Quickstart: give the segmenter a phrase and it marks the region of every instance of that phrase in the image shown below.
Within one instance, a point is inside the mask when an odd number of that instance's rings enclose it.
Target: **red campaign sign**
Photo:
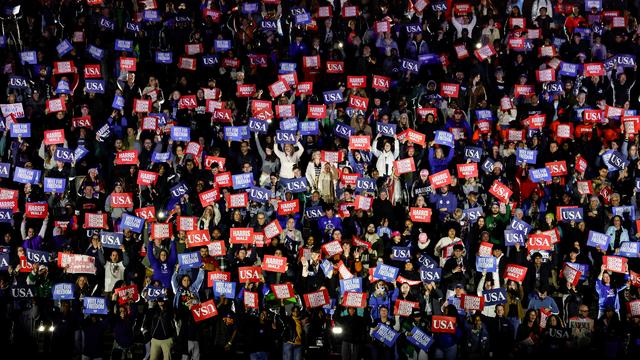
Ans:
[[[640,316],[640,300],[632,300],[634,301],[629,301],[627,304],[628,313],[633,317],[634,316]]]
[[[563,176],[568,174],[566,163],[567,162],[563,160],[561,161],[560,161],[545,163],[545,168],[546,166],[549,170],[550,174],[552,177],[559,176]]]
[[[280,300],[287,299],[294,297],[295,295],[293,288],[293,285],[290,283],[286,283],[284,284],[273,284],[270,286],[271,290],[274,295],[276,299]]]
[[[372,82],[372,88],[375,89],[384,91],[388,91],[390,87],[390,78],[388,77],[377,75],[373,75]]]
[[[462,308],[467,311],[482,311],[484,307],[484,296],[477,296],[465,294],[461,294],[460,303]]]
[[[556,74],[554,69],[548,68],[550,69],[536,70],[536,79],[537,81],[542,83],[547,82],[552,82],[556,81]]]
[[[434,315],[432,318],[432,322],[431,327],[433,333],[444,333],[455,334],[456,330],[456,317],[452,316],[443,316]]]
[[[77,70],[75,66],[73,61],[58,61],[54,63],[53,75],[72,73],[75,73]]]
[[[356,95],[350,95],[349,98],[349,107],[360,110],[365,111],[366,111],[368,107],[369,99],[364,97],[354,96]]]
[[[206,246],[211,242],[210,236],[208,230],[194,230],[186,232],[187,238],[186,244],[188,248]]]
[[[629,274],[631,283],[632,286],[636,287],[640,287],[640,274],[635,272],[631,270],[629,270]]]
[[[318,9],[317,17],[320,18],[325,18],[332,17],[332,6],[320,6]]]
[[[78,117],[74,117],[72,121],[72,126],[75,128],[85,127],[86,128],[92,128],[92,123],[91,116],[87,115],[89,116]]]
[[[228,208],[243,208],[247,207],[248,203],[248,195],[245,191],[244,193],[240,193],[232,194],[229,195],[228,204]]]
[[[354,17],[358,16],[358,7],[356,6],[344,6],[342,9],[342,17],[347,18]]]
[[[368,135],[361,135],[355,136],[356,135],[349,137],[349,149],[352,150],[362,150],[369,151],[371,148],[371,137]]]
[[[340,177],[341,185],[342,183],[345,187],[348,186],[355,186],[357,182],[357,180],[360,175],[358,173],[354,173],[348,174],[342,173],[341,172]]]
[[[426,144],[426,135],[415,130],[409,128],[403,132],[405,135],[406,140],[414,144],[416,144],[424,147]]]
[[[483,46],[479,49],[475,50],[474,54],[478,60],[483,61],[495,55],[496,51],[495,50],[491,44],[486,44],[488,45]]]
[[[152,108],[152,101],[149,99],[134,99],[134,111],[138,113],[146,113],[151,112]]]
[[[326,305],[330,303],[330,298],[327,289],[322,289],[317,291],[305,294],[303,296],[306,308],[311,308],[320,307]]]
[[[577,181],[577,189],[579,194],[582,195],[592,194],[593,192],[592,182],[593,181],[590,180],[586,181]],[[579,171],[582,172],[584,171]]]
[[[394,161],[394,172],[398,175],[402,174],[407,173],[415,172],[416,169],[413,157],[403,159]]]
[[[611,20],[612,28],[626,28],[627,26],[627,18],[623,16],[613,16]]]
[[[137,302],[140,298],[137,286],[135,285],[136,284],[132,285],[120,287],[114,290],[118,297],[118,303],[122,305],[131,302]]]
[[[253,244],[253,228],[230,228],[230,244]]]
[[[287,262],[287,258],[279,256],[271,255],[264,255],[262,262],[262,271],[268,271],[282,273],[286,272]]]
[[[533,96],[535,93],[535,86],[533,85],[514,85],[514,96],[517,97],[521,96],[528,97]]]
[[[300,211],[300,206],[298,198],[293,200],[287,201],[280,201],[278,204],[277,210],[278,214],[282,216],[297,213]]]
[[[208,113],[212,113],[216,110],[220,110],[224,108],[224,103],[220,101],[216,100],[208,99],[206,103],[206,110],[204,110]]]
[[[363,308],[367,308],[367,294],[358,292],[345,292],[343,295],[342,306],[344,307]]]
[[[153,223],[151,227],[151,238],[154,239],[163,239],[170,238],[172,237],[172,233],[171,224],[167,223]]]
[[[245,291],[243,294],[243,298],[244,304],[247,308],[252,308],[257,309],[259,306],[259,302],[258,293],[254,292]]]
[[[48,211],[48,204],[46,203],[26,203],[25,206],[25,216],[28,218],[32,218],[43,219],[47,217]]]
[[[191,231],[196,230],[198,229],[197,224],[198,218],[194,216],[178,216],[176,222],[176,226],[178,231]]]
[[[283,94],[287,91],[290,90],[290,87],[287,82],[286,82],[282,80],[279,80],[268,86],[270,94],[273,98],[276,98]]]
[[[123,71],[131,72],[135,72],[136,70],[136,64],[137,60],[136,58],[126,57],[120,57],[120,69]]]
[[[97,64],[86,64],[84,68],[84,77],[88,79],[102,78],[101,69],[101,65]]]
[[[319,54],[315,56],[304,56],[303,59],[303,67],[306,68],[319,68],[321,62]]]
[[[498,199],[503,203],[508,203],[510,198],[513,193],[513,191],[503,184],[497,180],[494,180],[494,181],[489,190],[489,193],[496,197]]]
[[[238,84],[237,87],[237,91],[238,97],[249,97],[253,96],[256,92],[256,85],[252,84]]]
[[[45,145],[59,144],[63,144],[65,142],[65,138],[64,129],[59,129],[55,130],[45,130],[44,133],[44,141]]]
[[[232,185],[232,176],[231,172],[222,172],[215,175],[214,180],[218,187],[231,187]]]
[[[379,33],[389,32],[390,30],[390,25],[391,27],[390,21],[376,21],[374,25],[375,27],[376,32]]]
[[[373,199],[372,197],[369,197],[361,195],[357,195],[355,198],[354,202],[354,206],[355,210],[363,210],[368,211],[372,209]]]
[[[143,118],[142,125],[142,130],[145,130],[154,131],[158,128],[157,123],[158,125],[158,118],[154,116],[147,116]]]
[[[573,124],[559,124],[556,129],[556,137],[559,138],[572,138],[573,136]]]
[[[296,94],[297,96],[302,95],[312,95],[313,93],[313,83],[311,82],[299,82],[296,88]]]
[[[326,106],[325,104],[317,105],[308,104],[307,114],[307,118],[324,119],[326,116]]]
[[[477,163],[471,162],[473,163],[461,164],[457,164],[457,173],[459,177],[467,178],[478,177],[478,168]]]
[[[569,283],[573,286],[577,286],[579,282],[581,275],[581,271],[575,268],[574,268],[567,263],[564,263],[563,270],[562,268],[561,276]]]
[[[239,59],[231,58],[224,58],[223,61],[223,67],[228,67],[236,69],[237,68],[240,66],[240,61]],[[195,70],[195,66],[194,69],[192,70]]]
[[[257,247],[264,247],[265,241],[265,233],[263,232],[254,232],[253,238],[254,240],[254,245]]]
[[[278,75],[278,79],[282,80],[288,83],[290,86],[293,85],[297,84],[298,80],[297,73],[295,72],[289,72],[291,73],[287,73]]]
[[[539,55],[539,57],[548,57],[552,58],[556,56],[557,54],[554,46],[550,45],[545,45],[547,46],[541,46],[538,51]]]
[[[326,64],[326,73],[329,74],[340,74],[344,73],[344,62],[340,61],[327,61]]]
[[[529,251],[552,250],[551,237],[548,235],[538,233],[536,234],[529,234],[526,246]]]
[[[433,189],[437,189],[447,185],[450,185],[452,181],[452,178],[450,173],[448,169],[439,172],[431,175],[429,177],[429,181],[433,188]]]
[[[518,18],[510,18],[509,21],[509,27],[512,29],[516,27],[517,26],[521,28],[522,29],[526,28],[526,22],[525,18],[520,17]]]
[[[275,111],[276,117],[281,118],[292,118],[296,116],[295,107],[293,104],[285,104],[281,105],[276,105],[275,107]]]
[[[216,122],[226,123],[230,123],[232,120],[232,111],[229,109],[217,109],[212,112],[212,120]]]
[[[213,204],[220,199],[220,192],[219,188],[215,187],[211,189],[206,191],[199,194],[200,201],[202,206],[205,207]]]
[[[336,163],[342,162],[343,161],[343,157],[342,152],[321,150],[321,160],[325,162]],[[355,181],[353,184],[355,185]]]
[[[411,316],[412,313],[414,308],[419,308],[419,304],[416,302],[399,299],[397,299],[394,305],[393,315],[405,317]]]
[[[154,206],[147,206],[149,207],[139,208],[134,210],[136,216],[143,219],[147,220],[147,221],[151,222],[155,221],[155,215],[156,211]]]
[[[628,268],[627,263],[628,259],[624,257],[616,256],[603,256],[603,264],[606,270],[618,273],[628,273]]]
[[[491,256],[492,251],[493,247],[493,245],[494,244],[483,241],[480,244],[478,251],[478,255],[481,256]]]
[[[181,96],[178,103],[178,108],[181,109],[193,109],[197,108],[198,104],[197,105],[196,95],[184,95],[186,96]]]
[[[264,228],[264,236],[268,239],[270,239],[279,235],[282,233],[282,229],[280,224],[278,220],[276,219],[275,219],[266,226]]]
[[[640,124],[640,116],[626,116],[621,120],[623,121],[624,131],[627,134],[636,134],[639,132]]]
[[[412,207],[409,212],[410,218],[413,222],[420,222],[429,223],[431,222],[432,210],[429,208],[424,208]]]
[[[367,80],[366,76],[347,76],[347,88],[365,88]]]
[[[504,276],[505,280],[513,280],[517,282],[521,282],[523,281],[525,277],[527,272],[527,268],[523,266],[512,264],[508,264],[505,270]]]
[[[583,67],[583,74],[585,77],[594,76],[603,76],[605,73],[604,63],[585,63]]]
[[[252,282],[260,282],[262,274],[262,269],[258,266],[248,266],[244,267],[238,267],[238,274],[239,282],[245,284],[247,281]]]
[[[50,113],[54,113],[66,111],[66,104],[62,99],[58,98],[54,99],[51,99],[46,101],[46,110]]]
[[[215,282],[217,281],[221,281],[230,282],[231,280],[231,273],[227,272],[217,271],[211,271],[207,273],[207,286],[209,287],[213,287]]]
[[[112,193],[111,196],[111,207],[114,208],[132,208],[133,206],[133,197],[132,193]]]
[[[124,150],[124,151],[117,152],[115,161],[116,165],[137,165],[138,163],[138,151],[136,150]]]
[[[603,122],[603,118],[604,114],[603,110],[597,110],[587,109],[582,112],[583,122],[590,124],[593,123],[599,123]]]
[[[426,119],[426,118],[429,114],[433,115],[437,120],[437,109],[433,108],[417,108],[416,111],[420,118]]]
[[[507,133],[507,140],[510,141],[524,141],[525,137],[525,130],[521,130],[509,129]]]
[[[460,86],[459,84],[449,83],[442,83],[441,86],[440,95],[444,97],[457,98],[459,95]]]
[[[460,44],[455,46],[454,46],[458,59],[461,60],[466,58],[469,57],[469,53],[465,45],[464,44]]]
[[[209,255],[214,257],[221,256],[225,256],[227,252],[226,251],[226,246],[224,241],[223,240],[219,240],[217,241],[213,241],[207,245],[209,253]],[[229,280],[224,280],[227,281],[231,281]]]
[[[604,116],[610,119],[613,118],[621,117],[624,113],[624,109],[622,108],[605,105],[605,107]]]
[[[525,123],[527,123],[530,128],[541,129],[543,128],[546,121],[546,115],[542,114],[535,114],[537,115],[532,115],[528,117],[525,119]]]
[[[518,38],[509,38],[508,43],[508,47],[512,49],[524,49],[525,47],[525,38],[520,37]]]
[[[185,70],[194,71],[196,70],[196,61],[194,58],[184,57],[180,57],[178,63],[178,68],[181,69]],[[230,65],[224,64],[226,65],[224,66],[232,66]],[[231,59],[224,59],[225,61]]]
[[[84,225],[82,226],[86,229],[98,228],[103,229],[107,228],[107,213],[100,214],[94,213],[85,213]]]
[[[199,322],[216,316],[218,312],[213,299],[212,299],[205,302],[198,304],[192,306],[191,309],[195,322]]]
[[[341,254],[343,252],[343,248],[338,240],[333,240],[322,245],[322,251],[329,257],[331,257],[337,254]]]
[[[185,53],[190,56],[199,54],[203,52],[203,44],[201,43],[197,43],[199,44],[185,44]]]
[[[222,157],[210,156],[206,156],[205,159],[205,167],[207,170],[211,170],[211,167],[213,163],[217,163],[219,167],[223,169],[226,163],[226,158]]]
[[[196,142],[190,141],[187,145],[184,151],[186,155],[187,154],[192,154],[195,158],[196,163],[198,162],[198,158],[199,158],[202,151],[202,145]]]
[[[483,120],[479,120],[481,121],[477,121],[476,126],[477,124],[478,129],[481,134],[489,134],[491,131],[491,121]]]

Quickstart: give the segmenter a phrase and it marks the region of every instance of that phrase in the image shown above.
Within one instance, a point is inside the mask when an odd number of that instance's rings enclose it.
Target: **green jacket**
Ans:
[[[497,215],[490,215],[485,218],[486,227],[490,233],[490,242],[494,244],[504,244],[504,235],[503,231],[509,223],[511,216],[511,212],[510,205],[506,205],[506,210],[505,214],[498,213]]]

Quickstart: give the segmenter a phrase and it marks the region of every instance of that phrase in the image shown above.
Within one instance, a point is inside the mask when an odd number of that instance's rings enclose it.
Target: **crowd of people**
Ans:
[[[148,0],[11,0],[2,2],[0,45],[1,82],[6,90],[0,103],[0,345],[24,358],[52,355],[61,359],[198,359],[204,357],[264,359],[340,358],[346,359],[522,359],[589,354],[603,359],[630,358],[640,355],[640,223],[636,217],[640,173],[637,59],[640,54],[639,0],[362,0],[320,1]]]

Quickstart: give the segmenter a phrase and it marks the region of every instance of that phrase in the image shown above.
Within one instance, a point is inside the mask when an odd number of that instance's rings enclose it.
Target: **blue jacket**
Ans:
[[[180,304],[181,295],[184,293],[189,292],[193,295],[195,299],[199,302],[199,291],[204,279],[205,273],[204,269],[200,268],[196,279],[192,283],[188,289],[183,288],[179,282],[182,278],[182,276],[179,277],[178,271],[174,272],[172,276],[171,281],[172,288],[175,294],[173,304],[174,308],[178,309]]]
[[[434,156],[434,148],[429,148],[428,158],[429,160],[430,170],[432,174],[442,171],[448,168],[449,164],[453,158],[454,154],[454,149],[449,149],[448,155],[443,159],[439,159]]]
[[[170,249],[168,257],[166,261],[162,262],[154,256],[153,251],[153,242],[149,240],[147,250],[147,255],[150,264],[153,270],[153,275],[152,280],[159,280],[162,284],[164,288],[170,288],[172,275],[174,271],[175,265],[177,261],[176,246],[174,241],[171,241]]]
[[[430,197],[430,202],[434,204],[436,210],[440,215],[440,219],[444,219],[446,214],[453,214],[453,213],[457,207],[457,197],[453,193],[449,192],[447,194],[443,194],[439,193],[433,194]],[[438,210],[442,208],[446,208],[447,209],[446,213]]]

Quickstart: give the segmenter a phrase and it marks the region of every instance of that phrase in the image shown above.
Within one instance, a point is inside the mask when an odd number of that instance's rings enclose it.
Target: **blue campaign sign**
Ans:
[[[306,120],[308,121],[298,122],[298,129],[300,132],[301,136],[314,135],[318,135],[319,133],[319,122],[316,120]]]
[[[618,215],[624,218],[626,213],[629,220],[636,220],[636,217],[635,206],[616,206],[611,208],[612,210],[613,216]]]
[[[142,296],[149,301],[155,301],[159,298],[164,297],[166,297],[167,292],[165,288],[159,287],[149,286],[145,288],[144,288],[141,295]]]
[[[328,277],[333,272],[334,268],[333,264],[328,260],[326,259],[324,259],[320,266],[324,274]]]
[[[253,178],[253,173],[244,173],[240,174],[233,174],[232,177],[233,188],[236,190],[249,188],[253,187],[254,183]]]
[[[154,152],[152,155],[152,162],[157,163],[167,162],[170,161],[171,157],[171,152],[166,152],[162,153]]]
[[[47,264],[55,260],[54,256],[49,252],[30,249],[26,248],[28,249],[25,249],[26,255],[27,260],[31,263],[34,263]]]
[[[93,58],[96,60],[100,61],[103,59],[104,55],[104,49],[100,48],[97,47],[93,45],[89,45],[87,49],[87,51],[91,56]]]
[[[336,135],[345,139],[350,139],[348,138],[355,134],[355,129],[350,126],[340,122],[337,122],[335,128],[334,127],[334,132]]]
[[[623,155],[619,152],[615,150],[611,152],[611,155],[608,160],[608,163],[612,165],[615,169],[616,170],[622,170],[628,166],[629,162],[630,161],[626,160],[624,155]]]
[[[516,230],[504,230],[504,238],[505,246],[514,246],[517,244],[524,246],[525,242],[525,234],[520,231]]]
[[[29,169],[20,167],[16,167],[14,171],[13,181],[16,182],[25,184],[28,183],[33,184],[37,184],[40,180],[41,174],[40,170]]]
[[[65,162],[66,163],[72,163],[74,160],[74,153],[71,149],[61,147],[57,147],[54,153],[54,159],[57,161]]]
[[[133,51],[133,41],[131,40],[116,39],[115,42],[114,49],[117,51],[124,51],[128,52]]]
[[[296,131],[286,130],[276,130],[276,134],[275,141],[278,144],[296,144],[297,140],[296,135]]]
[[[414,328],[410,331],[410,335],[407,337],[407,341],[416,346],[422,350],[426,353],[428,353],[429,349],[434,342],[434,339],[428,335],[428,334],[418,327],[414,325]]]
[[[10,247],[0,246],[0,271],[7,271],[9,267],[10,261]]]
[[[481,157],[482,153],[483,153],[482,148],[469,146],[466,146],[464,150],[464,154],[465,160],[470,160],[474,162],[478,163],[481,161]]]
[[[74,300],[74,285],[71,283],[58,283],[53,286],[52,292],[52,296],[53,300]]]
[[[232,44],[231,40],[214,40],[214,48],[216,52],[224,52],[229,50],[232,48]]]
[[[66,186],[67,179],[65,178],[56,178],[44,177],[44,192],[47,193],[64,193]]]
[[[471,223],[475,223],[484,213],[482,207],[478,207],[474,208],[466,209],[463,211]]]
[[[442,269],[437,267],[429,268],[425,266],[421,266],[420,271],[420,275],[422,282],[427,283],[434,282],[439,283],[442,277]]]
[[[248,194],[249,200],[261,203],[265,203],[269,201],[273,196],[273,194],[270,190],[263,188],[253,186],[255,187],[252,187],[247,190]]]
[[[214,298],[218,298],[222,295],[229,299],[235,298],[236,290],[236,282],[214,281],[213,286]]]
[[[396,124],[386,124],[381,122],[377,122],[376,126],[377,130],[377,132],[383,136],[392,137],[396,134]]]
[[[525,236],[528,235],[531,230],[531,225],[530,225],[524,221],[516,218],[515,216],[510,223],[510,228],[514,230],[518,231],[524,234]]]
[[[107,299],[102,297],[84,297],[83,304],[83,313],[87,315],[95,314],[108,315]]]
[[[191,253],[186,253],[178,254],[178,261],[181,269],[182,268],[199,268],[202,264],[201,258],[200,256],[200,252],[189,252]]]
[[[497,261],[495,257],[491,256],[477,256],[476,259],[476,271],[481,272],[496,272],[497,270]]]
[[[373,338],[383,343],[389,347],[393,347],[400,334],[394,330],[390,327],[382,323],[379,323],[376,330],[372,333]]]
[[[104,94],[105,92],[105,85],[104,80],[94,79],[86,79],[85,82],[85,89],[87,93],[95,93]]]
[[[340,294],[344,294],[346,292],[362,292],[362,278],[358,277],[353,277],[349,279],[344,279],[340,280]]]
[[[418,73],[420,69],[420,65],[419,62],[411,59],[402,58],[404,59],[401,59],[401,68],[407,71],[415,73]]]
[[[11,223],[13,218],[12,217],[12,210],[10,209],[0,209],[0,223]],[[1,267],[0,269],[1,271]]]
[[[489,109],[484,109],[480,110],[476,110],[475,112],[477,120],[494,120],[494,116],[491,110]]]
[[[590,230],[588,237],[587,246],[594,247],[603,250],[607,250],[609,246],[611,239],[609,235],[602,233],[597,232]]]
[[[620,244],[619,251],[619,255],[622,256],[630,258],[635,258],[640,257],[639,255],[640,249],[640,242],[625,241]]]
[[[302,178],[285,179],[281,179],[281,182],[284,186],[286,191],[294,193],[306,192],[308,189],[308,185],[306,177],[300,177]]]
[[[288,118],[288,119],[281,120],[279,125],[281,130],[293,131],[294,132],[298,130],[298,120],[295,118]]]
[[[537,150],[531,150],[527,149],[519,148],[517,149],[516,150],[516,163],[519,164],[524,163],[531,164],[535,164],[537,159]]]
[[[392,247],[391,259],[395,261],[410,261],[411,257],[411,249],[408,247]]]
[[[398,268],[389,265],[383,264],[378,264],[375,269],[374,274],[374,278],[386,281],[387,282],[394,282],[398,276],[399,270]]]
[[[268,130],[268,122],[266,121],[255,118],[250,118],[248,127],[251,132],[261,133],[262,134],[266,134]]]
[[[173,56],[172,52],[168,52],[156,51],[155,58],[155,62],[161,64],[171,64],[173,61]]]
[[[186,194],[188,193],[189,189],[187,185],[183,182],[181,182],[176,185],[171,188],[170,187],[170,192],[172,196],[172,197],[177,198],[181,197]]]
[[[112,104],[112,108],[114,108],[119,110],[123,110],[125,103],[125,98],[119,95],[115,95]]]
[[[100,239],[102,246],[106,248],[119,249],[123,244],[123,233],[109,232],[102,231],[100,234]]]
[[[59,57],[61,57],[73,50],[73,47],[71,43],[68,39],[65,39],[59,43],[56,47],[56,51],[57,51]]]
[[[370,178],[358,177],[356,181],[356,192],[360,193],[361,192],[375,192],[377,188],[375,180]]]
[[[538,183],[540,182],[547,181],[551,181],[552,179],[549,169],[545,167],[545,168],[534,169],[530,169],[529,172],[529,176],[532,182]]]
[[[332,104],[344,102],[344,97],[341,91],[339,90],[330,90],[332,91],[327,91],[323,92],[323,97],[325,105],[326,104]]]
[[[492,172],[494,172],[493,171],[495,160],[494,160],[490,158],[486,158],[481,164],[480,167],[484,172],[488,174]]]
[[[15,123],[15,122],[11,124],[10,130],[10,134],[12,138],[16,138],[20,137],[25,138],[30,138],[31,136],[31,123]]]
[[[190,127],[174,126],[171,129],[171,139],[175,141],[187,141],[187,142],[191,140],[190,133]]]
[[[434,143],[452,148],[454,147],[454,137],[452,133],[445,131],[438,130],[435,133]]]
[[[225,140],[232,141],[241,141],[248,140],[250,137],[249,130],[248,126],[224,126],[224,132]]]
[[[422,268],[423,267],[429,269],[437,268],[438,266],[438,262],[429,256],[425,254],[421,254],[419,255],[418,256],[418,263],[421,264],[421,270]]]
[[[122,229],[129,229],[136,233],[142,233],[142,231],[145,221],[144,219],[131,215],[124,213],[121,218],[121,223],[120,225]]]
[[[309,219],[317,219],[323,216],[324,214],[322,207],[323,206],[313,206],[315,207],[311,207],[305,208],[305,216]]]
[[[485,302],[485,306],[488,306],[506,303],[507,299],[506,298],[506,288],[498,288],[490,290],[485,290],[482,292]]]

